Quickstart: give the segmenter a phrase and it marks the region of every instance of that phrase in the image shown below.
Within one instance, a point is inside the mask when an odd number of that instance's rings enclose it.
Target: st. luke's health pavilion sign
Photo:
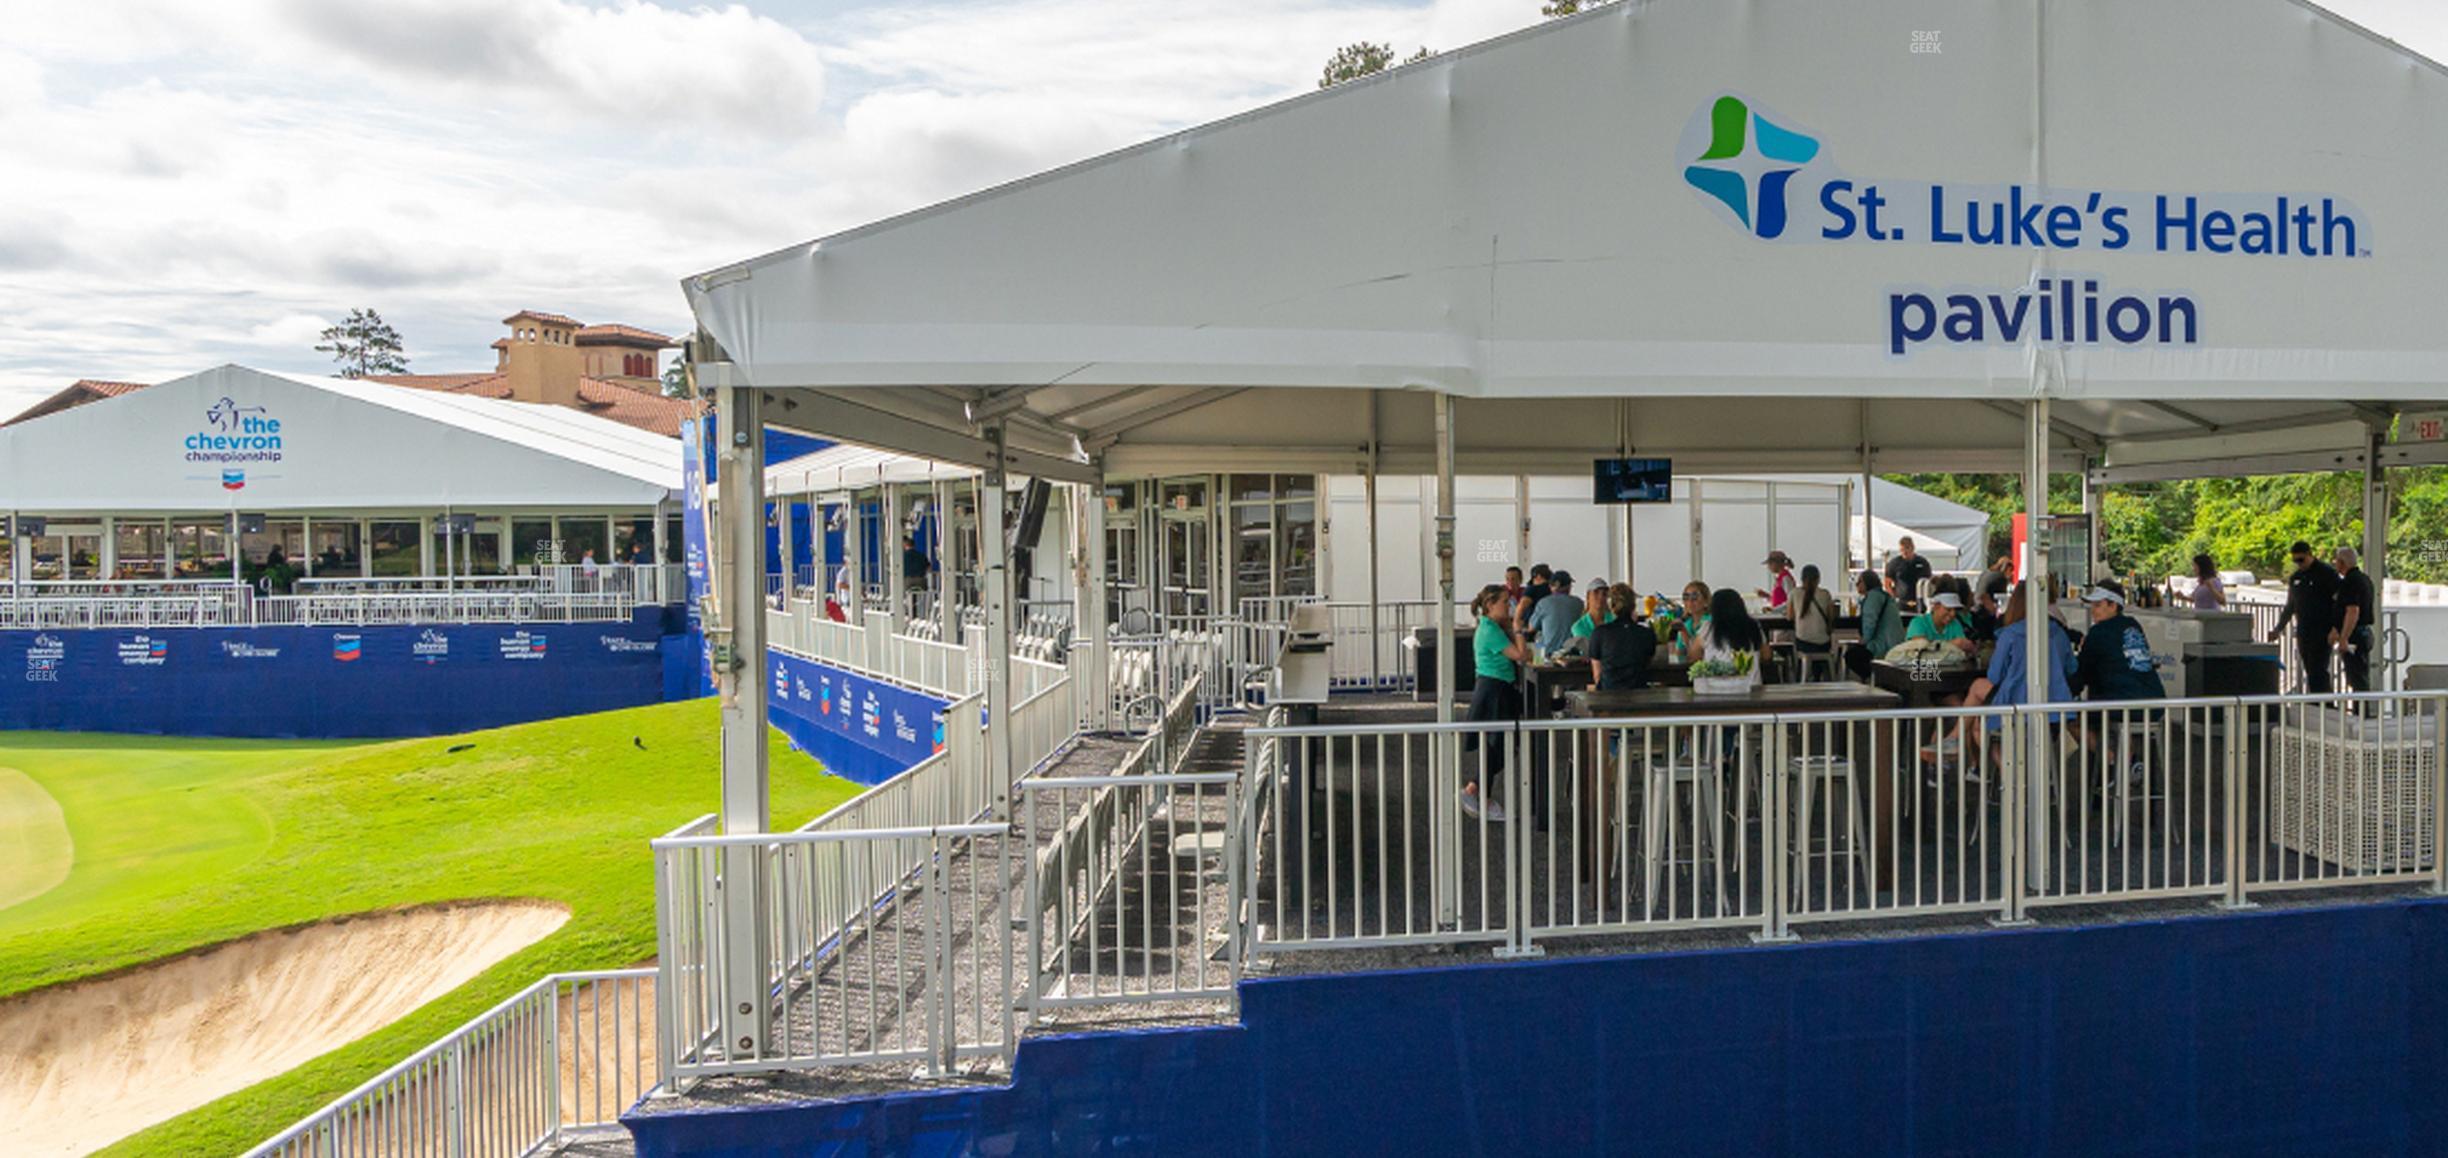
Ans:
[[[2076,253],[2158,252],[2265,261],[2353,259],[2370,256],[2370,229],[2362,214],[2344,199],[2325,193],[2234,194],[2176,190],[2148,192],[1857,178],[1838,169],[1817,137],[1743,96],[1727,94],[1700,105],[1684,128],[1676,151],[1686,184],[1727,223],[1764,242],[1960,246]],[[2098,277],[2064,270],[2011,287],[1887,287],[1884,329],[1890,354],[1901,358],[1923,344],[2191,346],[2200,344],[2205,321],[2192,294],[2183,288],[2106,287]]]

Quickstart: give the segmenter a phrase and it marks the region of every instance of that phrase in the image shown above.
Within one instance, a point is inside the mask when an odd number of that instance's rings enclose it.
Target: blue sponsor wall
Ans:
[[[831,773],[867,784],[878,784],[941,749],[947,701],[821,663],[777,652],[768,652],[768,721],[797,747],[816,757]]]
[[[349,627],[161,628],[110,630],[0,631],[0,728],[279,738],[371,738],[433,735],[655,703],[696,694],[703,644],[677,605],[641,609],[626,622]]]
[[[1425,971],[1261,979],[1244,984],[1242,1025],[1032,1038],[1022,1044],[1012,1085],[627,1119],[641,1155],[1101,1154],[1106,1155],[2437,1155],[2448,1145],[2448,902],[2411,900],[2051,929],[1467,966]]]

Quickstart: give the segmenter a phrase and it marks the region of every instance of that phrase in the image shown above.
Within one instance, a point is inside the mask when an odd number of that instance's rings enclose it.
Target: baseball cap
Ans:
[[[1932,607],[1945,607],[1960,610],[1963,606],[1960,596],[1950,591],[1935,594],[1930,597],[1929,602]]]
[[[2122,606],[2126,601],[2126,593],[2121,584],[2114,580],[2102,580],[2080,597],[2084,603],[2114,603]]]

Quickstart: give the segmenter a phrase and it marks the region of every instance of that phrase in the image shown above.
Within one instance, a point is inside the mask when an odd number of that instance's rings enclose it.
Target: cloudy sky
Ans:
[[[1259,0],[1154,6],[1109,0],[763,0],[722,7],[609,0],[0,0],[0,369],[0,417],[80,376],[154,381],[230,360],[287,371],[328,367],[311,349],[317,331],[352,306],[375,306],[404,333],[415,370],[485,369],[502,315],[530,307],[678,332],[685,327],[678,277],[1308,90],[1334,46],[1361,39],[1446,49],[1538,21],[1538,0]],[[2436,58],[2448,58],[2448,1],[2336,0],[2332,8]]]

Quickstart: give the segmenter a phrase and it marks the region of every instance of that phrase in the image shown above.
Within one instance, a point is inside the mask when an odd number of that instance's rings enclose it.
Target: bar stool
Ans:
[[[1654,908],[1658,900],[1657,883],[1666,841],[1684,813],[1673,797],[1686,789],[1697,812],[1690,842],[1684,846],[1689,856],[1673,863],[1690,865],[1697,873],[1704,853],[1712,855],[1717,851],[1716,829],[1722,818],[1721,762],[1718,756],[1705,749],[1683,752],[1652,752],[1645,760],[1642,836],[1643,840],[1643,903]]]
[[[1842,790],[1846,832],[1843,857],[1865,868],[1867,864],[1863,803],[1857,790],[1850,758],[1833,754],[1791,757],[1787,770],[1793,784],[1792,848],[1798,862],[1805,864],[1814,856],[1826,856],[1832,863],[1836,856],[1835,816],[1828,817],[1830,831],[1825,834],[1826,852],[1819,852],[1814,846],[1815,799],[1820,783],[1827,782],[1830,791]],[[1797,902],[1807,902],[1808,872],[1793,881]],[[1834,886],[1831,863],[1830,888]]]

